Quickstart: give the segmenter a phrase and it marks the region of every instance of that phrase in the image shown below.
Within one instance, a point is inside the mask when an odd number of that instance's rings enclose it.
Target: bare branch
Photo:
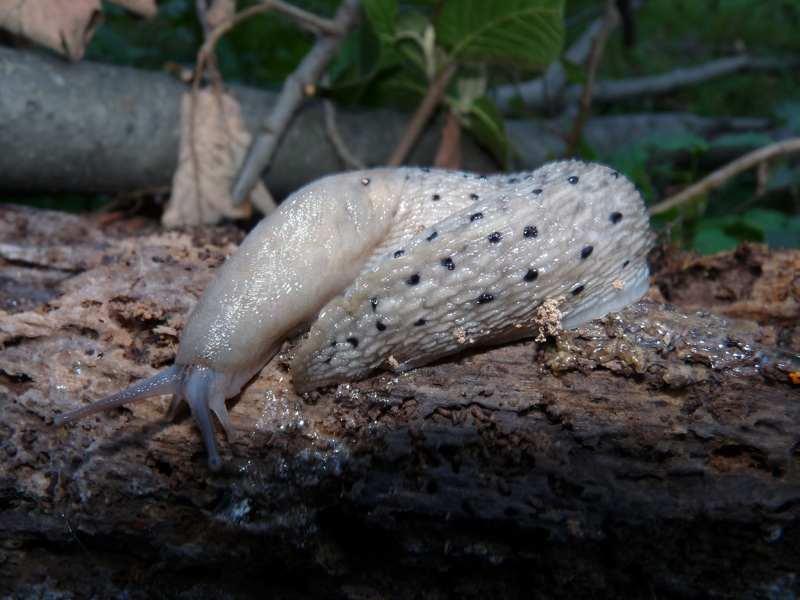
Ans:
[[[418,138],[425,125],[444,94],[447,85],[457,70],[457,64],[451,61],[431,82],[425,96],[418,107],[407,128],[388,161],[386,166],[399,166],[403,164],[411,148]]]
[[[338,49],[347,34],[355,25],[361,0],[344,0],[337,12],[335,19],[337,34],[323,36],[305,57],[299,66],[286,80],[271,114],[262,124],[261,131],[254,141],[238,177],[233,186],[231,194],[235,206],[240,206],[262,172],[270,162],[276,148],[292,117],[306,96],[308,89],[314,85]]]
[[[650,214],[660,214],[674,207],[688,203],[693,198],[699,196],[719,187],[727,181],[742,172],[772,158],[800,151],[800,136],[769,145],[749,153],[710,174],[698,182],[690,186],[674,196],[655,205],[650,208]]]
[[[679,89],[704,83],[712,79],[747,69],[777,69],[800,64],[798,57],[786,57],[780,60],[758,57],[746,53],[735,56],[716,59],[691,67],[681,67],[668,72],[646,77],[612,80],[600,80],[595,85],[593,99],[594,104],[610,103],[625,99],[642,96],[651,96],[669,93]],[[579,86],[572,86],[564,93],[564,101],[566,105],[577,100],[580,90]]]
[[[567,149],[567,156],[575,156],[585,123],[590,113],[591,109],[595,77],[601,63],[607,36],[616,25],[619,19],[615,9],[615,0],[605,0],[605,9],[601,28],[593,39],[586,71],[586,76],[579,105],[579,112],[574,122],[572,130],[568,138]]]

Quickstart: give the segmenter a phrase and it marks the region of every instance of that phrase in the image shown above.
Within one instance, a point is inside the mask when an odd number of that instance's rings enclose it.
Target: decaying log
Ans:
[[[240,440],[220,445],[225,464],[219,475],[207,471],[205,450],[187,413],[171,424],[162,419],[167,400],[145,401],[62,428],[52,427],[52,416],[147,377],[171,362],[188,313],[215,269],[242,239],[235,229],[189,228],[178,230],[100,228],[83,217],[8,207],[0,208],[0,360],[0,591],[4,596],[167,598],[361,597],[636,598],[697,597],[790,598],[800,586],[800,396],[795,382],[800,365],[773,348],[777,344],[800,349],[800,251],[772,251],[751,244],[713,257],[691,257],[662,248],[653,251],[654,284],[643,302],[549,343],[522,342],[491,349],[474,349],[405,374],[378,373],[366,380],[301,397],[294,393],[287,364],[301,340],[292,341],[228,407]]]

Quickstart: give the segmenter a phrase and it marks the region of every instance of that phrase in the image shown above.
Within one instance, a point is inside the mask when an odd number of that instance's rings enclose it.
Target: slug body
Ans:
[[[630,182],[608,167],[572,161],[553,163],[530,173],[485,177],[468,173],[410,168],[358,171],[325,177],[297,191],[252,231],[237,251],[225,262],[204,292],[187,323],[173,367],[144,382],[75,411],[57,416],[55,423],[64,423],[142,398],[172,393],[171,414],[182,400],[188,401],[208,449],[210,469],[220,465],[210,413],[216,414],[231,441],[236,438],[224,404],[274,356],[283,340],[303,327],[319,312],[319,318],[292,363],[294,385],[298,392],[364,377],[377,367],[403,371],[463,349],[465,340],[491,344],[537,335],[536,313],[546,300],[559,302],[563,328],[570,328],[638,301],[649,286],[646,256],[650,243],[647,213],[638,193]]]

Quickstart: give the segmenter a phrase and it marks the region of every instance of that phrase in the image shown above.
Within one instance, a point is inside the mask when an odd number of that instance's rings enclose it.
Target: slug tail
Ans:
[[[58,426],[70,423],[89,416],[139,400],[177,392],[180,384],[182,369],[175,364],[168,369],[136,385],[70,412],[59,414],[54,417],[53,423]]]

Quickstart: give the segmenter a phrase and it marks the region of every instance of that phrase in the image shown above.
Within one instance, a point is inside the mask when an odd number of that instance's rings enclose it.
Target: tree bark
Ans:
[[[190,88],[166,74],[85,62],[70,64],[55,57],[0,47],[0,140],[4,140],[0,158],[0,189],[14,191],[112,193],[170,185],[178,157],[180,97]],[[309,100],[295,117],[264,179],[275,198],[282,198],[310,180],[342,170],[342,163],[326,136],[321,103]],[[767,119],[710,119],[687,114],[656,114],[597,117],[588,120],[584,132],[587,141],[601,157],[654,133],[693,132],[712,138],[727,133],[758,130],[777,140],[792,136],[790,131],[770,130]],[[406,127],[410,116],[393,109],[340,109],[337,120],[342,138],[355,156],[368,166],[383,165]],[[567,151],[562,134],[570,129],[569,122],[506,120],[506,132],[518,154],[515,169],[533,169]],[[236,86],[235,95],[242,105],[244,119],[251,132],[255,132],[275,101],[275,93]],[[467,136],[462,137],[462,168],[482,172],[495,172],[499,166]],[[412,151],[407,164],[431,164],[438,146],[440,125],[436,122],[424,132]],[[706,157],[715,163],[746,152],[750,147],[716,149]]]
[[[59,429],[51,424],[53,415],[122,388],[170,364],[188,314],[215,269],[242,239],[238,230],[201,227],[164,231],[149,227],[130,233],[123,224],[102,228],[81,217],[5,206],[0,211],[0,299],[8,310],[0,316],[0,590],[3,596],[167,598],[359,597],[642,598],[788,598],[798,591],[800,479],[800,397],[791,377],[800,367],[771,347],[777,343],[799,349],[800,253],[750,245],[711,257],[687,256],[662,248],[653,251],[654,284],[644,302],[580,328],[557,343],[522,342],[489,349],[473,349],[404,374],[377,373],[366,380],[300,397],[293,390],[287,364],[301,340],[294,340],[228,405],[239,441],[220,444],[225,464],[219,475],[208,472],[201,438],[186,413],[173,424],[162,420],[166,399],[145,401]]]

